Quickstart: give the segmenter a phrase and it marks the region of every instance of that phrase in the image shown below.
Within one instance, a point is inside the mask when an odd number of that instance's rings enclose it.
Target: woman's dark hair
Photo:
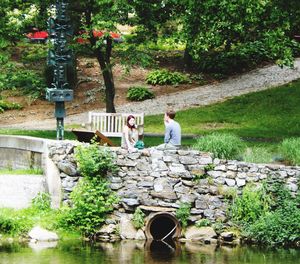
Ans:
[[[132,117],[135,121],[135,117],[133,115],[129,115],[127,118],[127,126],[131,129],[137,127],[135,125],[131,126],[129,123],[129,121]]]

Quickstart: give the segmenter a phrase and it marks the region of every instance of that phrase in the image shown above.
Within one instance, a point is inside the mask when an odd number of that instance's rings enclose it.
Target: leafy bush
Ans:
[[[206,227],[211,225],[211,221],[208,219],[201,219],[197,221],[195,225],[197,225],[195,226],[199,228],[202,227]]]
[[[285,139],[281,144],[279,148],[279,150],[285,160],[289,163],[293,165],[300,164],[300,138],[288,138],[290,139]]]
[[[93,235],[105,220],[106,214],[114,209],[114,204],[118,203],[118,198],[114,192],[110,189],[109,182],[102,177],[106,176],[108,171],[114,171],[116,168],[112,154],[107,148],[100,147],[94,142],[93,144],[86,146],[79,145],[75,151],[75,158],[78,164],[81,173],[83,177],[73,190],[70,197],[73,207],[65,209],[63,216],[60,221],[60,225],[64,226],[68,225],[76,228],[84,234],[87,235]]]
[[[138,229],[143,227],[144,225],[145,214],[143,212],[140,208],[137,208],[134,213],[133,216],[132,222],[133,222],[134,227]]]
[[[25,94],[31,95],[37,98],[42,96],[44,94],[46,85],[43,78],[35,71],[19,68],[13,63],[9,63],[3,67],[0,67],[1,71],[0,76],[0,90],[8,90],[19,89]]]
[[[36,209],[36,210],[43,211],[49,211],[51,207],[51,198],[49,194],[50,193],[39,192],[36,197],[35,196],[32,200],[32,207]]]
[[[254,147],[252,148],[247,148],[243,155],[243,160],[247,162],[254,163],[268,163],[272,162],[272,155],[266,148],[260,147]]]
[[[245,144],[236,135],[223,133],[214,133],[209,135],[199,138],[193,148],[202,151],[210,152],[214,154],[214,156],[223,159],[238,159],[245,148]]]
[[[101,147],[95,143],[88,146],[84,146],[80,145],[76,148],[75,154],[75,158],[82,176],[91,178],[96,177],[105,177],[108,171],[115,171],[117,168],[116,164],[114,164],[114,158],[111,152],[106,147]]]
[[[299,50],[299,45],[295,46],[292,41],[288,41],[281,39],[284,34],[279,29],[274,31],[263,33],[264,37],[259,40],[251,41],[234,45],[228,50],[218,49],[208,52],[202,49],[199,51],[194,53],[193,55],[196,60],[199,71],[205,72],[223,74],[229,74],[242,72],[255,67],[264,61],[277,60],[277,64],[282,65],[292,66],[293,62],[293,54],[292,50]],[[284,49],[281,47],[287,47]]]
[[[247,235],[252,238],[261,243],[273,245],[286,245],[294,243],[295,245],[297,241],[300,241],[300,210],[296,205],[289,204],[286,208],[278,210],[268,213],[246,229]]]
[[[252,223],[258,219],[267,212],[268,204],[265,200],[265,196],[262,188],[251,186],[246,186],[243,190],[242,196],[235,198],[231,207],[231,215],[232,219],[243,224],[248,223]]]
[[[171,85],[175,85],[188,82],[188,78],[184,75],[178,72],[171,72],[165,69],[161,70],[155,70],[149,73],[147,77],[146,76],[146,81],[148,84],[155,85],[165,85],[169,84]]]
[[[6,111],[4,110],[20,109],[23,107],[20,104],[14,103],[9,102],[4,100],[0,100],[0,113]]]
[[[234,200],[231,210],[231,215],[232,219],[238,222],[241,226],[245,235],[249,238],[253,239],[259,243],[273,245],[287,245],[291,244],[295,245],[300,242],[300,211],[299,204],[300,198],[299,191],[295,197],[293,197],[285,185],[284,180],[274,176],[267,179],[259,189],[255,188],[246,187],[241,197]]]
[[[128,99],[132,101],[142,101],[147,99],[151,99],[155,97],[154,93],[151,91],[146,87],[138,86],[133,86],[135,87],[130,87],[127,92],[127,99]]]
[[[181,203],[179,208],[176,211],[176,216],[180,221],[181,223],[184,228],[187,227],[188,223],[188,219],[190,215],[190,213],[191,205],[188,203]]]
[[[16,63],[10,60],[10,56],[8,54],[1,52],[0,55],[0,90],[12,90],[17,89],[24,94],[29,95],[36,98],[40,97],[44,95],[46,85],[40,69],[34,70],[27,69],[27,68],[22,66],[18,63]],[[34,51],[31,52],[34,53]]]
[[[269,198],[270,210],[251,225],[245,227],[246,234],[253,239],[259,242],[274,245],[284,245],[293,244],[295,245],[300,242],[300,215],[299,200],[300,196],[298,192],[296,197],[292,197],[291,193],[284,184],[284,180],[272,177],[269,181],[265,188]]]
[[[28,215],[22,214],[15,210],[6,208],[1,208],[0,211],[0,233],[4,233],[12,235],[19,235],[24,234],[29,231],[33,224],[33,219],[29,219]]]
[[[128,73],[132,67],[135,66],[139,66],[145,68],[149,67],[153,67],[155,64],[155,60],[153,59],[153,55],[149,49],[142,48],[141,45],[132,44],[127,42],[123,45],[119,45],[115,46],[115,52],[117,57],[120,58],[120,62],[125,69]],[[128,36],[125,37],[128,38]]]
[[[41,62],[41,60],[46,60],[49,46],[42,44],[36,44],[34,45],[30,44],[25,46],[24,47],[22,50],[22,54],[21,58],[22,62],[27,63],[37,62]]]
[[[222,221],[218,220],[213,224],[212,223],[212,227],[217,234],[219,235],[224,231],[224,227],[225,227]]]
[[[82,178],[76,186],[72,192],[70,196],[72,202],[72,206],[65,214],[65,218],[62,220],[68,225],[70,225],[76,228],[84,234],[87,235],[91,235],[102,225],[106,218],[106,213],[113,211],[114,207],[113,207],[118,201],[118,199],[114,192],[110,189],[109,184],[105,179],[97,178]]]

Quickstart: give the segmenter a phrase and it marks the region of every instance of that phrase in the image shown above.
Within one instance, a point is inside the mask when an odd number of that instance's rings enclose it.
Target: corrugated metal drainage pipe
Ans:
[[[181,226],[179,222],[173,214],[166,212],[157,212],[159,213],[150,214],[148,220],[146,224],[146,228],[145,232],[147,240],[148,239],[161,240],[172,239],[180,237],[181,231]]]

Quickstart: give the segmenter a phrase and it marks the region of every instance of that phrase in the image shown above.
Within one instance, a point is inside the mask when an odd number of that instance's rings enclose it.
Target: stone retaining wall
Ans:
[[[297,193],[300,176],[300,167],[269,164],[256,164],[234,161],[215,159],[209,154],[191,150],[167,150],[163,151],[150,148],[131,153],[119,148],[110,148],[116,157],[116,162],[119,168],[117,173],[109,176],[111,187],[121,198],[121,203],[115,215],[131,213],[139,206],[145,211],[151,212],[164,211],[175,211],[183,203],[187,202],[192,204],[190,221],[194,222],[202,218],[206,218],[214,222],[218,220],[225,220],[227,207],[226,198],[236,193],[240,193],[245,185],[251,182],[258,183],[270,176],[274,176],[284,179],[292,193]],[[49,146],[49,156],[59,169],[63,194],[63,201],[67,201],[70,193],[76,184],[80,177],[73,155],[75,145],[71,142],[59,142]]]

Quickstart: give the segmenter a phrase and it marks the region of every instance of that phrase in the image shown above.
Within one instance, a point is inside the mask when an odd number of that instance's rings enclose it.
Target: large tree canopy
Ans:
[[[171,33],[186,44],[185,58],[199,70],[220,73],[230,73],[254,66],[263,61],[275,61],[280,65],[287,65],[292,66],[294,56],[299,54],[299,44],[293,40],[293,36],[300,33],[300,0],[282,0],[148,0],[75,0],[70,2],[69,9],[72,23],[76,32],[83,30],[87,33],[87,37],[90,41],[90,47],[98,61],[102,72],[106,89],[106,111],[115,112],[114,102],[115,90],[112,69],[113,64],[111,60],[114,43],[109,32],[116,31],[117,25],[128,24],[136,27],[137,44],[151,40],[155,41],[159,38],[163,37],[165,32]],[[19,38],[26,25],[32,24],[44,29],[47,15],[47,7],[55,3],[55,0],[18,0],[14,1],[2,0],[0,8],[0,43],[6,40],[14,42]],[[100,30],[106,33],[100,38],[93,35],[93,30]],[[172,30],[167,31],[171,23]],[[22,11],[17,13],[16,8]],[[132,48],[130,52],[136,52]]]
[[[79,18],[76,20],[73,19],[74,27],[82,30],[83,29],[88,33],[87,36],[94,54],[98,61],[101,69],[105,85],[106,103],[106,112],[116,112],[114,104],[115,90],[112,68],[111,58],[112,54],[113,42],[110,32],[116,31],[117,25],[123,23],[128,13],[128,6],[126,5],[126,1],[120,0],[109,1],[93,0],[88,1],[75,1],[70,5],[70,9],[73,13],[73,18]],[[100,30],[104,33],[102,37],[96,37],[93,33],[94,30]]]
[[[224,71],[230,71],[229,66],[239,68],[244,64],[254,63],[260,60],[276,60],[281,65],[291,65],[293,60],[293,49],[295,45],[291,38],[299,29],[299,18],[300,6],[299,1],[292,0],[288,7],[285,1],[279,0],[200,0],[191,0],[187,2],[186,11],[184,17],[185,36],[189,53],[200,66],[201,70]]]

